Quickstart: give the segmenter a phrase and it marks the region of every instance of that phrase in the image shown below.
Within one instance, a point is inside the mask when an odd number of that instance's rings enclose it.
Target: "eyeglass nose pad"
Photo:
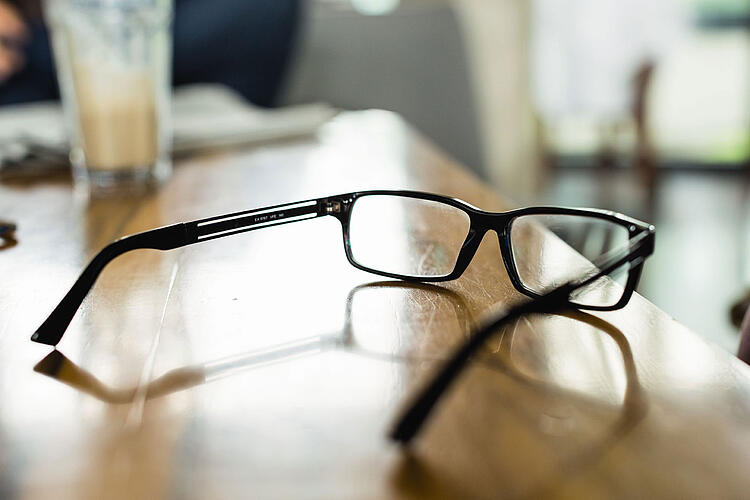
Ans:
[[[474,256],[487,230],[479,231],[475,227],[470,227],[469,231],[460,249],[455,267],[451,274],[455,277],[460,276],[467,268]]]
[[[471,227],[469,230],[467,235],[463,243],[461,249],[461,253],[472,247],[477,245],[478,236],[483,236],[484,233],[479,234],[479,233],[475,228]],[[478,239],[481,241],[481,238]]]

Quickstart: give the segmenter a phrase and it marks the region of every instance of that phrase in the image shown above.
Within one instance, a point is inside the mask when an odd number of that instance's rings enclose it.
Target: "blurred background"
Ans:
[[[173,78],[175,85],[218,81],[257,106],[272,107],[321,102],[343,109],[381,108],[399,113],[414,127],[515,204],[553,204],[600,207],[620,211],[657,225],[657,250],[646,266],[639,292],[712,343],[735,352],[739,340],[729,312],[750,287],[750,243],[748,181],[750,174],[750,0],[175,0]],[[52,99],[58,95],[39,1],[0,0],[0,104]]]
[[[306,6],[298,46],[281,100],[289,104],[319,99],[346,109],[377,107],[396,111],[437,144],[517,204],[554,204],[603,207],[623,212],[655,224],[658,232],[656,253],[647,265],[638,291],[712,343],[734,353],[738,342],[737,328],[730,320],[730,307],[742,297],[750,283],[750,236],[747,180],[750,161],[750,0],[311,0]]]

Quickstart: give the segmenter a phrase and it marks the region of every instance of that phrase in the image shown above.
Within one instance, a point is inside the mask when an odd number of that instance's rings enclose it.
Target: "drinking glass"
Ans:
[[[172,170],[169,152],[171,143],[170,110],[171,50],[170,26],[172,15],[172,0],[46,0],[45,17],[49,25],[68,135],[71,143],[71,160],[76,186],[84,186],[92,195],[106,195],[116,191],[141,191],[166,179]]]

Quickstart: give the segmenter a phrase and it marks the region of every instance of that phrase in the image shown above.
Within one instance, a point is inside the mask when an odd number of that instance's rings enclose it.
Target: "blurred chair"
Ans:
[[[606,171],[625,158],[632,164],[648,201],[652,204],[657,178],[656,160],[648,125],[648,98],[657,63],[674,51],[684,37],[688,19],[685,3],[675,0],[534,0],[532,20],[532,65],[535,104],[548,138],[559,123],[564,130],[572,118],[586,124],[581,130],[589,129],[593,138],[579,148],[582,154],[592,157],[599,171]],[[544,142],[549,166],[554,169],[559,156],[553,141]]]
[[[485,176],[480,132],[465,42],[458,17],[452,5],[447,2],[410,2],[382,15],[363,15],[352,8],[348,0],[310,1],[307,5],[308,13],[298,53],[292,67],[289,84],[282,101],[290,104],[322,100],[343,109],[380,108],[397,112],[446,151],[481,176]]]
[[[636,171],[649,195],[649,201],[653,204],[658,171],[656,155],[653,143],[649,133],[647,118],[648,93],[653,77],[655,66],[653,62],[647,60],[638,69],[633,79],[633,100],[632,113],[636,135],[635,152],[633,160]]]
[[[648,95],[655,68],[654,62],[647,60],[638,66],[631,80],[630,95],[629,100],[631,105],[628,113],[610,119],[593,120],[592,126],[599,139],[598,150],[594,154],[594,163],[598,175],[605,175],[618,164],[618,156],[623,155],[632,164],[641,186],[645,191],[649,205],[653,203],[658,179],[657,157],[649,131],[647,111],[648,111]],[[559,162],[559,154],[554,145],[546,141],[547,134],[543,131],[540,135],[547,174],[550,178],[555,175]],[[632,144],[628,152],[619,147],[621,133],[626,132],[632,127]],[[543,118],[540,125],[544,130]]]

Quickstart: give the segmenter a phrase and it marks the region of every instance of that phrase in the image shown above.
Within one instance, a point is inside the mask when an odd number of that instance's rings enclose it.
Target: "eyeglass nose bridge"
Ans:
[[[484,218],[484,223],[489,225],[487,230],[491,230],[495,232],[497,237],[502,260],[508,276],[513,286],[519,291],[531,297],[537,296],[533,292],[523,285],[515,263],[511,241],[511,227],[515,216],[507,214],[486,214],[489,216]]]
[[[507,272],[514,284],[518,279],[512,264],[512,251],[510,247],[508,233],[509,223],[511,219],[505,214],[479,212],[481,213],[472,214],[470,228],[466,238],[459,253],[454,271],[451,274],[451,279],[461,276],[473,259],[487,232],[491,231],[496,233],[500,245],[501,257]]]

